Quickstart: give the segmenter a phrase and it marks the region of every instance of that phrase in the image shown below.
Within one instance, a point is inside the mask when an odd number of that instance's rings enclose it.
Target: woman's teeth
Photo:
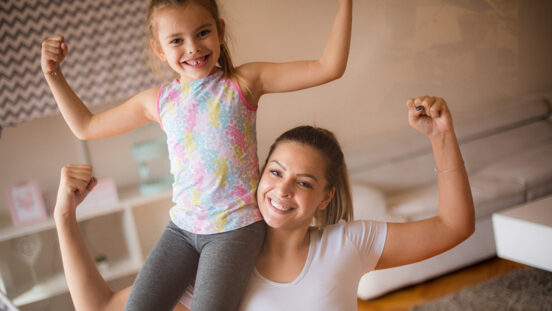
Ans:
[[[272,206],[278,210],[283,211],[288,211],[292,209],[289,207],[287,207],[271,199],[270,198],[270,202]]]

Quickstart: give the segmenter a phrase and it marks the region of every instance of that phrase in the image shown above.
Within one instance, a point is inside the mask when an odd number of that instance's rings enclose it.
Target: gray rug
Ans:
[[[429,303],[411,308],[412,311],[490,311],[498,310],[503,311],[517,310],[524,311],[543,311],[552,310],[552,272],[549,272],[535,268],[527,267],[466,289],[460,291]]]

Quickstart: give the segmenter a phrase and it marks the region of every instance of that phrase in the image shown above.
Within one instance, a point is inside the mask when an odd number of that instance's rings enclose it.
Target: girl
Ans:
[[[257,196],[260,210],[268,226],[265,242],[239,310],[357,310],[356,294],[359,281],[363,274],[374,269],[383,269],[412,263],[442,253],[465,239],[474,231],[474,209],[468,180],[448,109],[444,100],[432,96],[407,101],[410,125],[427,136],[431,141],[437,172],[439,195],[438,213],[435,217],[415,222],[399,223],[383,223],[363,220],[351,221],[352,209],[346,168],[342,152],[336,139],[329,131],[305,126],[290,130],[280,136],[271,148],[259,184]],[[54,212],[67,283],[76,308],[80,310],[121,310],[128,294],[129,288],[113,293],[102,278],[88,253],[76,221],[75,208],[96,182],[91,176],[91,167],[70,165],[63,168],[58,199]],[[185,310],[180,303],[175,310]]]
[[[70,88],[60,69],[60,64],[67,54],[68,48],[62,36],[51,37],[43,42],[41,66],[47,81],[64,118],[75,135],[81,139],[95,139],[123,133],[152,121],[158,122],[166,133],[171,163],[171,171],[174,176],[173,199],[176,204],[170,211],[171,220],[162,236],[148,257],[136,280],[126,306],[127,309],[159,310],[172,308],[187,285],[195,280],[195,291],[192,310],[233,310],[237,308],[248,278],[261,248],[264,236],[264,223],[255,202],[254,194],[258,177],[255,130],[255,110],[262,94],[297,90],[315,86],[337,79],[343,74],[346,67],[351,32],[352,0],[339,0],[338,11],[322,56],[317,60],[276,64],[272,63],[250,63],[234,68],[224,40],[225,25],[219,14],[215,0],[153,0],[148,3],[147,22],[151,49],[160,61],[166,62],[179,78],[172,83],[142,91],[114,109],[93,115]]]

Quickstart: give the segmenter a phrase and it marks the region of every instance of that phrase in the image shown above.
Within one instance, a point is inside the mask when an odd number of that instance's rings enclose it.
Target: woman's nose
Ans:
[[[291,197],[293,194],[293,187],[292,189],[293,182],[289,180],[285,180],[281,182],[280,182],[277,187],[277,192],[279,196],[284,197]]]

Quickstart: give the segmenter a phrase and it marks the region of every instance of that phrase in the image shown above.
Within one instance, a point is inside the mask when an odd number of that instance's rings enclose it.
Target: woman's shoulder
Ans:
[[[380,239],[381,237],[385,238],[387,227],[386,223],[372,220],[357,220],[348,222],[344,220],[340,220],[338,223],[327,226],[319,230],[321,239],[324,239],[342,241],[348,241],[358,245],[363,245],[367,240]]]

